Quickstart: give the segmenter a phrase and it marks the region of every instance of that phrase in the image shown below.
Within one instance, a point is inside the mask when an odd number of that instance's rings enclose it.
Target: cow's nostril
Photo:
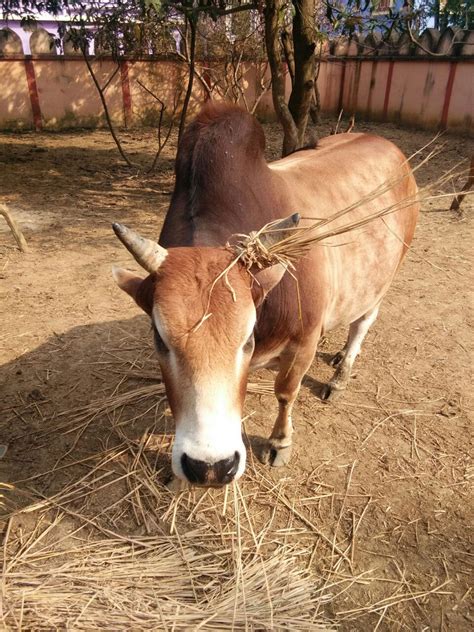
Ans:
[[[237,450],[234,454],[234,460],[233,465],[229,473],[233,475],[234,477],[237,472],[240,461],[240,454]]]
[[[193,459],[184,452],[181,457],[181,464],[184,475],[190,483],[198,485],[218,486],[230,483],[235,477],[237,473],[240,461],[240,454],[237,450],[233,456],[219,461],[213,464],[204,461]]]
[[[232,481],[237,473],[240,461],[240,454],[236,451],[232,457],[220,461],[215,464],[214,467],[216,481],[220,484],[226,484]]]
[[[203,461],[197,460],[190,457],[184,452],[181,458],[181,465],[184,473],[189,482],[199,484],[205,484],[210,466],[209,464]]]

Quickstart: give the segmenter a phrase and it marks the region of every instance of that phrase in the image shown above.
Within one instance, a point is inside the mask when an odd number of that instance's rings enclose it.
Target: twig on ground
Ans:
[[[13,216],[10,211],[4,203],[0,203],[0,213],[5,219],[14,237],[21,252],[28,252],[28,246],[25,238],[22,232]]]

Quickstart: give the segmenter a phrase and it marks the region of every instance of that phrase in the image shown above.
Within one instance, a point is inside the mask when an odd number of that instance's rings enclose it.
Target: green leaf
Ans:
[[[162,5],[161,0],[144,0],[146,9],[147,8],[153,8],[158,13],[161,9]]]

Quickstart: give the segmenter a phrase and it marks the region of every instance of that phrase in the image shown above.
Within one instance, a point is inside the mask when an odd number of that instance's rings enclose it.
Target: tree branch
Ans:
[[[292,87],[294,86],[295,74],[295,65],[294,52],[293,45],[291,39],[290,34],[286,28],[282,34],[281,38],[285,57],[285,60],[287,64],[288,70],[291,80]]]
[[[5,219],[16,241],[21,252],[28,252],[28,246],[25,238],[22,232],[5,204],[0,204],[0,213]]]
[[[215,5],[201,6],[185,6],[182,2],[170,0],[168,0],[167,5],[188,16],[193,15],[195,16],[200,13],[206,13],[214,17],[220,17],[246,11],[258,9],[259,7],[257,2],[246,3],[235,7],[222,8]]]
[[[167,144],[174,126],[174,120],[178,103],[178,99],[174,98],[173,110],[167,133],[163,141],[161,133],[162,131],[163,118],[166,107],[165,103],[153,92],[139,80],[137,79],[137,84],[141,87],[156,100],[157,100],[160,105],[160,110],[157,133],[158,139],[158,147],[151,165],[147,171],[148,173],[152,172],[155,168],[160,155],[163,149]]]
[[[186,16],[190,27],[191,35],[189,58],[189,75],[187,88],[180,120],[178,135],[178,145],[185,128],[187,111],[192,93],[195,70],[196,35],[197,28],[196,17]]]
[[[209,86],[204,77],[202,73],[195,66],[194,72],[196,76],[200,82],[202,86],[207,93],[210,99],[212,95],[213,88]],[[179,51],[176,51],[176,56],[184,61],[188,64],[190,64],[189,56],[187,50],[187,44],[185,44],[186,54],[185,55]],[[180,29],[178,29],[181,35],[184,40],[184,36]]]
[[[435,57],[446,57],[452,50],[455,44],[460,42],[456,42],[456,36],[455,34],[452,40],[448,52],[438,53],[432,51],[428,49],[423,45],[422,45],[420,41],[416,39],[413,33],[409,19],[406,23],[407,27],[407,31],[410,39],[413,44],[414,44],[424,52],[428,55]]]
[[[253,115],[255,112],[260,102],[265,95],[271,87],[272,81],[271,76],[266,86],[264,80],[265,70],[260,79],[260,90],[261,90],[259,95],[256,99],[250,111]]]
[[[115,132],[114,126],[113,126],[105,97],[104,92],[99,83],[91,65],[85,46],[81,44],[81,50],[90,75],[95,85],[101,101],[109,130],[120,154],[123,159],[129,167],[135,168],[137,167],[128,157],[125,153],[121,145],[120,141]],[[107,88],[108,83],[106,85]]]

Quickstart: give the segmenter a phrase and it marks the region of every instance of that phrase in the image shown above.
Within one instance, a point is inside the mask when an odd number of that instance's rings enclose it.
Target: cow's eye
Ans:
[[[254,347],[255,343],[254,334],[252,331],[252,333],[246,342],[243,348],[244,353],[249,353],[253,352]]]
[[[153,323],[153,329],[155,346],[158,353],[158,354],[162,355],[166,355],[169,351],[168,347],[166,345],[160,335],[155,325]]]

